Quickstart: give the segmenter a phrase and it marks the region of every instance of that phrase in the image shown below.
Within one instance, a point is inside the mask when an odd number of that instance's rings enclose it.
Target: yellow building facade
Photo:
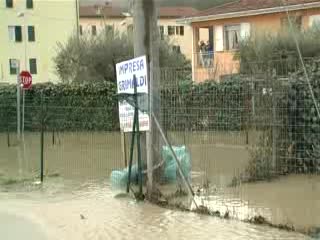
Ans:
[[[5,0],[0,2],[0,83],[7,83],[11,84],[16,83],[18,73],[23,70],[30,71],[33,77],[33,83],[50,82],[58,82],[59,80],[55,70],[54,58],[57,54],[58,47],[58,43],[65,43],[71,35],[77,33],[78,19],[78,0],[53,0],[49,1],[39,0]]]

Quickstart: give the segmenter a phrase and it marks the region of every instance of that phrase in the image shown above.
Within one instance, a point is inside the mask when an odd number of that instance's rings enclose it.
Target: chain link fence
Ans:
[[[270,223],[290,229],[313,228],[320,220],[319,198],[320,146],[320,129],[315,104],[319,104],[320,91],[318,63],[308,64],[308,70],[313,91],[317,102],[313,102],[310,96],[307,80],[296,64],[275,61],[267,68],[262,64],[250,65],[251,69],[244,74],[235,74],[216,81],[209,81],[199,84],[193,83],[191,69],[160,69],[161,81],[160,98],[152,101],[159,101],[161,108],[158,115],[156,131],[157,143],[152,145],[154,165],[153,173],[154,187],[158,200],[162,203],[181,207],[185,209],[196,208],[213,215],[257,222]],[[68,96],[51,94],[25,93],[25,119],[23,141],[18,141],[16,133],[17,125],[16,100],[14,96],[0,100],[1,129],[0,138],[0,178],[10,184],[10,179],[39,178],[42,156],[44,161],[44,177],[56,176],[81,180],[96,179],[106,180],[116,173],[115,184],[121,187],[126,185],[127,179],[122,180],[121,173],[126,173],[130,155],[131,133],[121,133],[119,128],[117,97],[109,92],[103,92],[98,94],[73,96],[71,89]],[[146,166],[147,140],[144,132],[141,138],[144,183],[147,177]],[[106,104],[102,96],[110,96],[112,104]],[[137,164],[136,149],[134,153],[133,165]],[[131,182],[138,183],[135,177]],[[41,141],[42,130],[44,135]]]

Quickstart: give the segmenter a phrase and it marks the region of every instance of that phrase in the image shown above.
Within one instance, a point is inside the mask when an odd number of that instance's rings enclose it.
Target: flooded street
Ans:
[[[44,150],[45,181],[43,186],[32,184],[30,179],[39,179],[40,160],[39,133],[26,134],[26,144],[23,158],[19,160],[17,148],[13,137],[8,145],[6,135],[0,135],[0,239],[16,240],[28,235],[25,239],[82,240],[101,239],[218,239],[298,239],[310,239],[298,233],[283,231],[265,226],[247,224],[237,220],[247,220],[260,215],[267,221],[273,224],[294,227],[297,231],[304,232],[320,226],[320,176],[294,175],[282,176],[275,180],[243,184],[234,187],[230,185],[234,176],[247,165],[248,153],[246,147],[237,142],[242,136],[209,135],[209,137],[218,137],[219,143],[224,139],[234,139],[233,145],[215,145],[216,139],[212,139],[210,144],[200,144],[199,139],[205,138],[201,135],[187,136],[185,144],[189,147],[192,159],[192,185],[196,192],[206,179],[210,182],[209,192],[201,192],[196,198],[197,204],[204,206],[213,211],[219,211],[222,216],[227,212],[233,220],[228,220],[174,210],[168,210],[146,203],[137,203],[130,197],[115,198],[116,192],[112,191],[108,181],[111,171],[125,168],[125,160],[121,150],[120,133],[62,133],[56,134],[54,141],[52,133],[46,134]],[[183,136],[176,135],[177,142],[184,142]],[[169,191],[169,195],[176,191],[176,186]],[[13,231],[17,228],[21,231]]]
[[[39,239],[62,240],[129,239],[191,239],[195,240],[200,239],[235,239],[239,240],[250,239],[258,239],[265,240],[272,239],[295,240],[310,239],[297,233],[283,231],[268,227],[254,225],[232,220],[223,220],[218,218],[164,209],[147,203],[137,203],[130,197],[117,198],[106,183],[100,183],[80,184],[76,182],[67,182],[58,178],[49,180],[42,186],[32,185],[6,188],[2,187],[0,195],[0,223],[7,223],[0,226],[1,240],[29,239],[35,240]],[[15,231],[18,227],[21,231]]]

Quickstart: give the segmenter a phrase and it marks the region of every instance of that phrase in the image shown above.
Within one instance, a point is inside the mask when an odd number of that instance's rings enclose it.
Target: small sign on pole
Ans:
[[[20,82],[22,86],[22,89],[27,90],[29,90],[32,86],[32,75],[27,71],[22,71],[19,76],[20,78]]]
[[[116,64],[117,78],[117,94],[134,94],[134,75],[137,83],[137,94],[148,94],[147,63],[146,56],[143,56],[136,58]],[[119,102],[119,111],[120,127],[123,132],[132,132],[134,119],[134,106],[131,105],[125,100]],[[149,131],[149,115],[139,110],[139,131]]]

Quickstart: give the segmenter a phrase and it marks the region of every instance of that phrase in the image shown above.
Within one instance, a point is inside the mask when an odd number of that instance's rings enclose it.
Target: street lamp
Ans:
[[[21,146],[20,139],[22,136],[23,157],[23,161],[24,160],[25,152],[24,131],[24,126],[25,118],[24,120],[25,114],[25,92],[22,88],[22,84],[19,77],[21,69],[20,68],[20,61],[19,64],[17,76],[17,114],[18,118],[17,119],[18,139],[19,143],[18,150],[18,159],[20,167],[19,172],[22,173],[22,167],[21,150]],[[22,34],[22,38],[24,41],[24,69],[26,72],[27,68],[27,25],[22,25],[22,32],[24,32],[24,34]],[[20,101],[21,89],[22,89],[22,97],[23,101],[22,110],[22,120],[20,123],[21,116]],[[18,12],[17,15],[18,18],[23,18],[25,24],[25,13],[23,12]],[[22,121],[22,124],[21,129],[20,127]]]

